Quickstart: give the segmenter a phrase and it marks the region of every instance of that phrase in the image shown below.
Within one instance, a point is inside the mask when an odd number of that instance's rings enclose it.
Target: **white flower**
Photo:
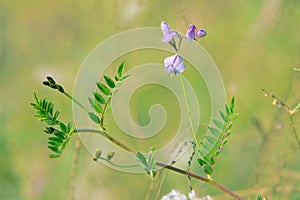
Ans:
[[[164,196],[163,196],[161,200],[187,200],[187,197],[185,195],[181,194],[176,190],[173,189],[171,192]]]
[[[173,189],[171,192],[164,196],[163,196],[161,200],[187,200],[187,198],[184,194],[180,194],[179,191]],[[190,193],[189,191],[189,199],[192,200],[213,200],[210,196],[206,196],[201,198],[198,198],[198,196],[194,190],[193,189]]]

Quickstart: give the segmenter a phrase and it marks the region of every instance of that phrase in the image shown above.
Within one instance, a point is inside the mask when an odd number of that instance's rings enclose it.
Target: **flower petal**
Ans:
[[[175,55],[165,58],[164,62],[166,69],[166,73],[177,74],[178,74],[182,73],[185,69],[186,68],[184,63],[182,57],[178,55]]]
[[[167,42],[167,43],[171,41],[175,36],[177,33],[174,31],[170,31],[169,33],[165,34],[163,38],[162,37],[162,42]]]
[[[204,29],[199,29],[196,33],[196,37],[199,38],[206,36],[207,33],[206,32]]]
[[[164,21],[162,21],[161,24],[161,29],[163,33],[163,35],[165,35],[169,33],[170,31],[170,29],[169,24],[168,24]]]
[[[183,72],[185,69],[186,68],[182,58],[181,56],[177,56],[177,59],[175,61],[174,66],[173,64],[174,68],[175,74],[179,74]]]
[[[188,29],[186,33],[187,40],[188,38],[191,42],[195,37],[195,35],[197,30],[195,25],[191,24]]]

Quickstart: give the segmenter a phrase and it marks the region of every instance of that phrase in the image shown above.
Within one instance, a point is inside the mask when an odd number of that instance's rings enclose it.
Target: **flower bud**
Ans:
[[[115,153],[114,151],[110,151],[110,153],[109,151],[106,157],[109,161],[110,160],[114,157]]]

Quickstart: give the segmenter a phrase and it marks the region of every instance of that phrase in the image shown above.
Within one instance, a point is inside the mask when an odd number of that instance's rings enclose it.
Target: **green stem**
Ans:
[[[180,37],[179,39],[178,48],[176,52],[178,53],[180,51],[181,45],[181,44],[183,37]]]
[[[222,191],[226,193],[232,197],[239,200],[243,200],[244,199],[237,194],[226,188],[220,184],[209,178],[204,177],[187,171],[174,167],[173,166],[158,162],[156,162],[157,165],[164,168],[180,173],[191,177],[195,178],[204,182],[206,182]]]
[[[89,112],[87,108],[86,108],[78,101],[66,92],[62,93],[65,95],[70,99],[84,110],[87,112]]]
[[[206,182],[219,189],[238,200],[242,200],[243,198],[226,188],[220,184],[209,178],[204,177],[187,171],[183,170],[179,168],[174,167],[170,165],[159,162],[156,162],[156,165],[170,170],[185,175],[198,179],[198,180]],[[111,141],[125,150],[131,153],[136,153],[135,151],[123,144],[116,139],[109,135],[106,131],[102,131],[93,129],[77,129],[73,132],[80,133],[86,133],[88,132],[93,133],[97,133],[102,135]]]
[[[135,153],[135,151],[124,144],[113,137],[108,133],[104,130],[102,128],[101,132],[100,130],[90,129],[77,129],[73,132],[78,133],[85,133],[83,132],[87,133],[87,132],[91,133],[95,133],[100,134],[105,137],[112,142],[123,149],[129,152],[134,153]]]
[[[289,116],[290,122],[292,126],[294,136],[297,142],[299,147],[300,147],[300,143],[296,129],[294,122],[293,116]]]
[[[141,165],[138,164],[134,165],[129,165],[125,166],[116,164],[112,162],[106,158],[102,157],[97,158],[105,161],[116,167],[125,168],[133,167],[137,167]]]
[[[189,100],[186,89],[184,81],[183,76],[184,75],[180,74],[181,83],[183,90],[186,102],[187,109],[189,117],[189,120],[193,135],[194,139],[195,142],[198,150],[200,150],[200,145],[198,140],[196,136],[196,132],[195,131],[193,122],[192,117],[190,106]]]

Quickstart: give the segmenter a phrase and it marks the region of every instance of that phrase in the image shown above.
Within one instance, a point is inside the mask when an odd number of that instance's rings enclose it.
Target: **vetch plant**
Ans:
[[[219,110],[220,120],[214,118],[211,125],[207,127],[206,135],[200,139],[195,129],[196,125],[192,117],[189,95],[183,73],[186,69],[184,57],[180,53],[181,45],[184,40],[188,42],[196,42],[198,38],[202,38],[207,35],[205,29],[198,29],[192,24],[188,27],[185,36],[179,32],[171,29],[168,23],[161,22],[162,37],[161,41],[170,45],[174,50],[173,55],[166,57],[163,62],[165,66],[165,73],[174,76],[179,76],[188,115],[190,128],[193,135],[192,141],[189,141],[193,148],[192,155],[188,155],[189,159],[186,170],[175,166],[176,162],[166,163],[156,160],[156,147],[152,147],[147,155],[131,147],[127,144],[116,137],[106,125],[107,115],[111,111],[112,101],[122,84],[126,82],[130,76],[125,73],[125,64],[124,60],[117,68],[115,76],[103,75],[102,80],[95,83],[96,90],[86,97],[89,103],[89,107],[86,106],[67,92],[65,88],[51,77],[47,76],[44,85],[58,91],[68,98],[83,110],[87,117],[95,124],[97,128],[74,127],[71,122],[64,123],[59,119],[60,111],[54,109],[54,103],[46,98],[39,98],[35,92],[34,97],[35,102],[31,103],[36,112],[35,117],[46,124],[44,131],[48,137],[48,142],[47,147],[51,150],[50,158],[56,158],[61,157],[71,138],[79,133],[93,133],[102,136],[114,145],[125,151],[130,153],[135,156],[136,162],[131,165],[124,165],[114,162],[114,158],[119,155],[114,151],[110,151],[104,154],[101,148],[96,149],[93,158],[94,161],[104,161],[114,166],[130,168],[140,167],[153,179],[155,179],[159,170],[170,170],[181,174],[188,177],[187,184],[190,190],[188,196],[190,200],[209,199],[213,199],[210,196],[199,198],[191,184],[191,177],[207,183],[236,199],[243,199],[241,196],[232,191],[215,181],[213,174],[220,153],[228,141],[233,123],[237,117],[235,110],[235,100],[233,97],[229,104],[224,105],[224,110]],[[170,193],[162,197],[162,200],[181,199],[189,199],[184,195],[175,190],[172,190]],[[194,162],[194,157],[199,167],[207,176],[204,176],[190,172],[191,163]]]

